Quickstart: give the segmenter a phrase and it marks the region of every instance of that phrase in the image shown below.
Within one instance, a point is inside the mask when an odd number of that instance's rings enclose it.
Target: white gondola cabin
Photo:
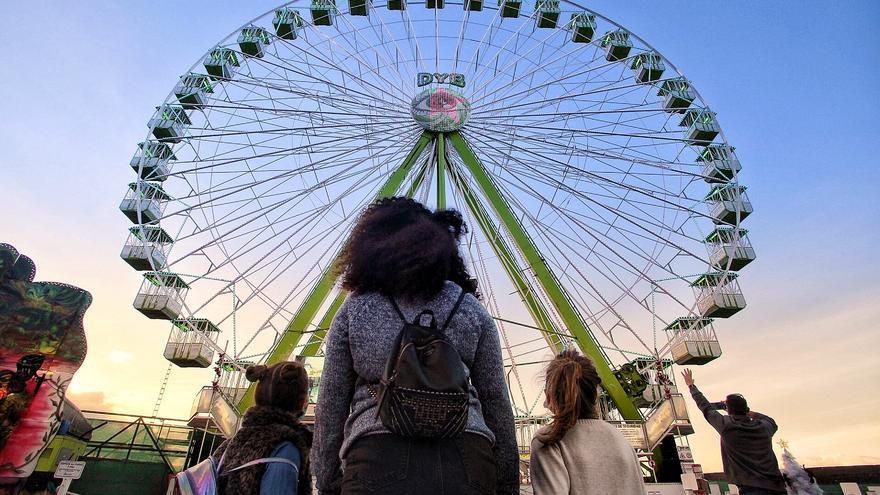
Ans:
[[[332,25],[336,14],[335,0],[312,0],[310,8],[313,24],[317,26],[324,25]]]
[[[268,32],[263,28],[256,26],[248,26],[243,28],[237,40],[241,52],[248,56],[262,58],[264,54],[263,46],[270,44],[270,37]]]
[[[561,10],[559,0],[536,0],[537,26],[540,28],[554,28],[557,26]]]
[[[149,121],[148,125],[152,130],[153,135],[161,142],[168,142],[177,143],[181,141],[187,128],[191,123],[186,111],[182,106],[174,105],[164,105],[157,108],[156,112],[153,117]]]
[[[721,270],[727,270],[738,271],[756,259],[756,254],[747,236],[747,230],[728,226],[717,226],[705,239],[709,251],[711,264]]]
[[[248,367],[256,364],[252,361],[244,360],[233,360],[221,354],[218,361],[219,375],[217,378],[217,383],[220,391],[231,404],[238,404],[241,400],[246,392],[250,383],[246,380],[245,371]]]
[[[179,104],[186,109],[198,109],[203,108],[208,98],[207,93],[213,93],[213,83],[207,75],[194,73],[190,73],[181,77],[179,82],[175,87],[174,92]]]
[[[193,367],[205,368],[210,366],[213,360],[214,352],[213,348],[206,343],[206,334],[219,334],[219,328],[210,321],[203,318],[186,318],[172,321],[173,327],[165,347],[164,356],[167,360],[180,367],[188,368]]]
[[[696,98],[696,94],[689,81],[682,77],[670,79],[663,82],[657,95],[664,97],[663,107],[665,112],[676,113],[684,113]]]
[[[293,40],[297,38],[297,30],[303,27],[304,23],[303,18],[297,10],[288,7],[284,7],[275,11],[275,15],[273,21],[276,35],[280,38],[288,40]]]
[[[238,429],[240,419],[237,409],[231,404],[212,386],[204,386],[194,399],[188,426],[204,430],[218,429],[224,437],[229,438],[233,436]]]
[[[578,13],[572,13],[569,26],[572,32],[572,41],[576,43],[590,43],[592,40],[595,33],[596,25],[595,16],[587,12],[582,12]]]
[[[738,275],[734,272],[712,272],[701,275],[691,285],[695,290],[697,298],[697,305],[702,316],[706,318],[727,318],[745,308],[746,302],[736,279]]]
[[[168,143],[153,141],[139,143],[138,150],[132,158],[129,165],[138,173],[141,180],[154,181],[165,181],[169,172],[169,161],[177,159]]]
[[[635,80],[640,83],[647,83],[657,81],[662,75],[665,70],[665,66],[660,55],[654,52],[643,52],[632,58],[631,68],[636,72]]]
[[[685,111],[681,121],[679,125],[687,128],[685,132],[686,138],[689,143],[693,145],[697,145],[708,146],[713,139],[720,133],[720,127],[715,117],[715,113],[707,108],[692,108]]]
[[[746,194],[747,187],[731,183],[729,184],[716,184],[710,191],[705,198],[711,205],[711,216],[715,224],[730,224],[734,225],[740,223],[753,212],[753,207]]]
[[[152,271],[144,274],[144,280],[134,302],[134,307],[150,319],[157,319],[174,320],[180,318],[186,293],[190,287],[179,275],[170,272]]]
[[[696,317],[679,317],[666,326],[665,330],[673,333],[671,340],[671,353],[674,361],[680,365],[700,365],[705,364],[721,356],[722,352],[712,325],[712,320],[708,318]]]
[[[517,18],[519,15],[521,7],[521,0],[499,0],[498,5],[501,11],[501,17],[506,18]]]
[[[133,223],[137,224],[154,222],[160,218],[162,213],[164,204],[170,197],[161,186],[161,183],[154,182],[138,181],[129,184],[129,189],[120,204],[119,209]]]
[[[164,269],[167,261],[166,247],[174,241],[161,227],[153,225],[139,225],[129,228],[130,233],[121,253],[121,258],[136,270],[141,271],[151,270],[155,271]]]
[[[705,182],[714,183],[723,183],[730,182],[741,169],[741,165],[734,152],[734,147],[726,144],[710,144],[698,156],[697,161],[703,163],[703,174]]]
[[[217,47],[212,50],[206,57],[203,64],[208,74],[215,80],[226,80],[231,79],[235,69],[234,68],[240,66],[237,53],[229,48]]]
[[[629,33],[622,30],[614,30],[604,34],[600,44],[605,49],[606,55],[606,60],[611,61],[617,61],[622,60],[628,57],[632,47],[632,43],[629,38]]]

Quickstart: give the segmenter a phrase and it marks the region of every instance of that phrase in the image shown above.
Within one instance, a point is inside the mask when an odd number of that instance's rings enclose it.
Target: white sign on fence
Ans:
[[[60,461],[56,469],[54,476],[55,478],[70,479],[79,479],[81,476],[85,466],[85,461]]]
[[[62,482],[56,493],[58,495],[66,495],[72,480],[81,478],[85,465],[85,461],[60,461],[54,474],[54,478],[61,478]]]

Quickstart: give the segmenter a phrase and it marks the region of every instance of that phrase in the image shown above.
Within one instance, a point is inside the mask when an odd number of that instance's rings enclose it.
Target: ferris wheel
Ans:
[[[756,255],[741,224],[753,209],[738,178],[740,164],[710,108],[687,78],[657,50],[621,25],[573,2],[500,0],[351,1],[317,0],[287,4],[252,20],[212,47],[184,74],[147,124],[149,131],[130,162],[135,175],[120,208],[133,223],[121,257],[144,277],[133,306],[150,318],[170,321],[165,358],[180,367],[211,367],[219,357],[220,390],[229,404],[243,408],[251,402],[236,374],[246,362],[277,362],[297,356],[320,356],[323,337],[346,294],[338,289],[332,266],[361,208],[380,197],[406,194],[435,208],[459,208],[471,228],[462,247],[501,335],[512,402],[518,419],[540,417],[543,395],[536,373],[558,349],[575,346],[594,359],[603,379],[605,417],[663,432],[687,433],[668,369],[672,364],[704,364],[722,355],[712,321],[732,316],[746,306],[736,276]],[[640,448],[650,451],[657,432]]]

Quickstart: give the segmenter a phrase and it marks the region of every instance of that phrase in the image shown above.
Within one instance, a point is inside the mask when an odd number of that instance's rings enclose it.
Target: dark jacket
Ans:
[[[774,420],[767,416],[753,412],[748,415],[724,415],[713,408],[710,403],[695,385],[690,385],[690,391],[694,400],[706,419],[721,435],[721,451],[723,467],[727,481],[736,485],[777,491],[785,493],[786,489],[772,446],[772,438],[778,428]]]
[[[312,433],[298,421],[298,416],[278,408],[263,406],[252,406],[244,415],[241,428],[232,438],[221,444],[213,454],[216,461],[222,460],[221,472],[231,469],[256,459],[270,457],[283,442],[290,442],[296,447],[302,460],[299,472],[298,495],[311,494],[311,476],[309,466],[309,453],[312,443]],[[259,464],[220,477],[220,493],[240,495],[259,495],[262,478],[267,468],[267,464]]]

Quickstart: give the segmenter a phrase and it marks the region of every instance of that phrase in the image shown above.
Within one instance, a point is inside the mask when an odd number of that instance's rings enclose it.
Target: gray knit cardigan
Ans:
[[[325,359],[317,407],[317,419],[312,454],[312,465],[320,493],[338,493],[342,479],[342,464],[348,449],[356,439],[365,435],[389,433],[377,416],[377,402],[364,383],[376,383],[381,378],[392,343],[404,324],[386,296],[375,293],[349,295],[334,319],[325,342]],[[484,307],[471,295],[467,295],[446,331],[446,336],[457,350],[470,371],[471,380],[469,413],[466,431],[483,435],[493,442],[498,471],[498,493],[518,493],[519,478],[518,455],[512,410],[505,381],[499,337],[494,322]],[[439,326],[443,325],[462,289],[452,282],[446,282],[440,293],[428,301],[396,300],[409,322],[424,309],[432,310]]]

